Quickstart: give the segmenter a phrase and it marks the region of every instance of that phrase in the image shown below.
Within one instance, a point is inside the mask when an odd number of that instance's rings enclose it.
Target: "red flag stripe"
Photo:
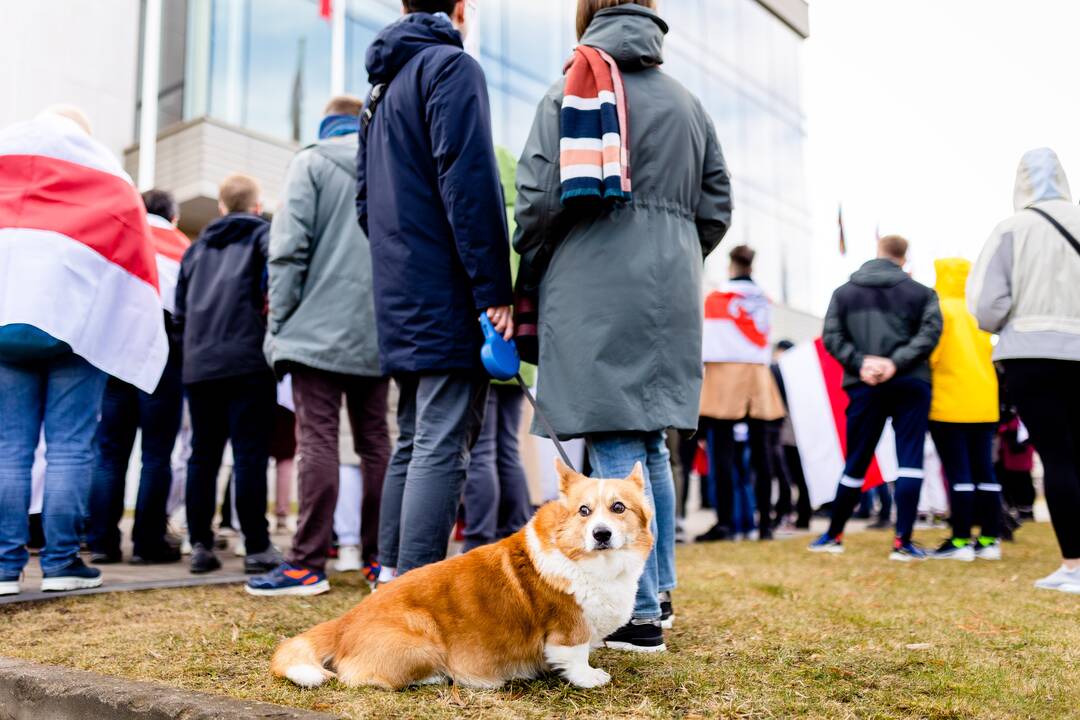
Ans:
[[[818,338],[814,342],[821,368],[831,409],[842,451],[845,457],[847,453],[846,418],[846,410],[849,402],[847,394],[843,389],[843,369],[839,362],[828,353],[824,346],[822,338]],[[864,480],[863,490],[865,491],[882,484],[884,481],[875,456],[871,463]]]
[[[170,223],[155,215],[148,215],[148,219],[156,253],[179,263],[184,253],[190,245],[190,241],[186,235]]]
[[[57,232],[85,245],[156,289],[158,282],[153,248],[146,240],[150,233],[142,203],[135,188],[123,178],[77,163],[41,155],[0,155],[0,227],[36,229]],[[102,213],[112,216],[113,223],[101,223]]]

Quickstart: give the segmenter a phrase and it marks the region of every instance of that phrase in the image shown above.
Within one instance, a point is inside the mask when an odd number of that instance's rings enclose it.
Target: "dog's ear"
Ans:
[[[635,463],[635,464],[630,474],[626,479],[634,484],[639,490],[644,491],[644,474],[642,465],[640,461]]]
[[[559,481],[559,489],[560,493],[564,498],[569,495],[571,488],[584,477],[565,464],[560,457],[554,458],[554,465]]]

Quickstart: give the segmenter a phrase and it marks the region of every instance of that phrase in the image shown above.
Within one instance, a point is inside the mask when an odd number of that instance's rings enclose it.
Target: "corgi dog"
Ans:
[[[369,686],[397,690],[413,685],[450,682],[473,688],[497,688],[509,680],[533,678],[552,669],[576,687],[593,688],[609,682],[610,674],[589,664],[590,649],[630,620],[640,575],[654,542],[650,529],[652,510],[645,498],[642,466],[638,463],[626,479],[594,479],[583,476],[556,459],[561,497],[542,506],[522,530],[496,543],[406,573],[381,587],[340,618],[321,624],[279,645],[271,661],[271,673],[304,687],[316,687],[332,677],[347,686]]]

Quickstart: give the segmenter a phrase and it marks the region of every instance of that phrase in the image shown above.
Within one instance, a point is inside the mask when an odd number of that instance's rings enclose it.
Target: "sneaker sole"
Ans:
[[[889,558],[890,560],[900,562],[922,562],[927,558],[919,558],[904,554],[895,552],[891,552]]]
[[[641,653],[656,653],[666,651],[666,644],[662,644],[655,646],[642,646],[627,642],[613,641],[605,641],[605,647],[609,649]]]
[[[103,581],[101,577],[93,578],[85,578],[64,577],[60,578],[46,578],[41,581],[41,591],[46,592],[59,592],[95,588],[101,586]]]
[[[21,592],[20,584],[17,582],[0,582],[0,596],[15,595]]]
[[[668,618],[661,620],[661,629],[672,629],[674,622],[674,614]]]
[[[823,554],[843,554],[845,551],[843,546],[825,546],[821,547],[809,547],[807,548],[809,552]]]
[[[331,590],[329,582],[325,580],[311,585],[303,586],[304,585],[278,589],[261,589],[255,588],[245,585],[244,588],[247,593],[254,596],[268,597],[269,596],[313,596],[322,594]]]
[[[1058,587],[1057,590],[1064,593],[1073,594],[1080,594],[1080,584],[1069,583]]]

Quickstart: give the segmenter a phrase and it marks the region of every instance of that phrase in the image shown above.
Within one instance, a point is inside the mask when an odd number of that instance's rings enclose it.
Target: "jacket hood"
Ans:
[[[1062,200],[1071,201],[1071,193],[1064,170],[1055,152],[1049,148],[1044,147],[1027,151],[1022,157],[1017,170],[1014,192],[1014,210],[1018,212],[1035,203],[1050,200]]]
[[[200,235],[199,241],[217,247],[223,247],[233,242],[245,239],[254,233],[269,226],[268,222],[261,217],[246,213],[232,213],[219,218],[206,226]]]
[[[851,283],[865,287],[892,287],[909,278],[902,268],[890,260],[878,258],[868,261],[851,276]]]
[[[657,66],[663,63],[662,53],[664,36],[668,31],[668,25],[653,11],[637,4],[627,4],[598,11],[581,39],[580,44],[598,48],[608,53],[618,64],[621,69],[632,71]]]
[[[460,48],[464,47],[461,36],[446,19],[428,13],[411,13],[383,29],[377,36],[366,52],[366,65],[371,85],[390,82],[415,55],[427,48],[439,45],[450,45]]]
[[[356,156],[358,149],[358,136],[354,133],[346,135],[324,139],[319,141],[312,146],[312,150],[318,153],[339,167],[355,179],[357,172]]]
[[[965,295],[965,285],[972,266],[971,262],[962,258],[942,258],[935,260],[936,279],[935,289],[941,298],[948,298],[963,299]]]

